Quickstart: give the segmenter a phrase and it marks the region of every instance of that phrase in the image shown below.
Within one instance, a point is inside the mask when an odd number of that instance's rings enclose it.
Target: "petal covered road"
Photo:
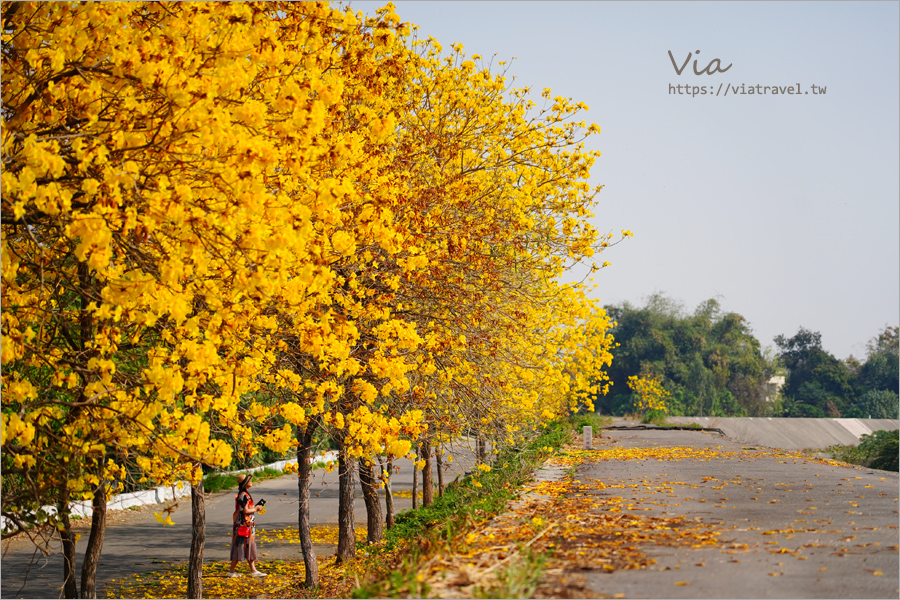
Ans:
[[[469,536],[466,549],[433,559],[425,576],[434,594],[446,597],[470,597],[497,584],[499,577],[508,583],[512,565],[528,552],[547,551],[549,558],[533,590],[534,597],[655,598],[889,598],[898,596],[898,475],[816,458],[799,453],[751,447],[708,432],[658,429],[605,431],[589,452],[574,449],[546,463],[547,474],[530,486],[532,492],[505,514]]]

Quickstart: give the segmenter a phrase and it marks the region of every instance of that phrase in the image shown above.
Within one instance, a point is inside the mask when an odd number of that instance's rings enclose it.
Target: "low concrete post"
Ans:
[[[584,426],[583,430],[584,450],[592,450],[592,426]]]

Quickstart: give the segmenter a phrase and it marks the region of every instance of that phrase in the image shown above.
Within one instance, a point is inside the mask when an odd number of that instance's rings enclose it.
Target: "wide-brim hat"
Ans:
[[[241,474],[237,476],[237,480],[239,487],[242,487],[252,478],[252,474]]]

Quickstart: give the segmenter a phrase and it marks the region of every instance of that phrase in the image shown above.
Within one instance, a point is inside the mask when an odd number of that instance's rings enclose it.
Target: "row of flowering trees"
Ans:
[[[417,41],[389,5],[370,18],[323,3],[7,2],[2,8],[2,514],[18,533],[48,522],[60,532],[65,560],[65,596],[93,597],[107,501],[129,471],[156,485],[186,479],[193,483],[194,530],[188,595],[202,596],[202,466],[222,467],[265,446],[279,453],[296,448],[299,461],[300,527],[309,584],[317,583],[308,522],[308,461],[315,432],[324,430],[340,444],[340,560],[353,555],[352,480],[354,468],[373,487],[375,457],[403,458],[417,445],[475,430],[481,438],[507,444],[578,405],[603,385],[612,345],[608,319],[579,286],[558,283],[563,271],[615,242],[589,225],[596,190],[586,183],[596,154],[585,150],[583,139],[599,129],[576,119],[586,107],[544,91],[542,108],[457,45],[445,53],[435,40]],[[69,504],[91,499],[94,511],[79,590]],[[380,538],[380,520],[369,515],[370,539]]]

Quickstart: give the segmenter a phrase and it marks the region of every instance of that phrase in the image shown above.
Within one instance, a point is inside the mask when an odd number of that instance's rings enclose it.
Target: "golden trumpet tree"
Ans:
[[[586,107],[544,91],[540,110],[504,78],[466,58],[458,45],[445,57],[437,41],[416,42],[389,5],[371,18],[321,2],[110,2],[104,3],[8,2],[2,14],[2,324],[3,514],[22,530],[47,518],[60,527],[65,557],[65,594],[75,596],[75,543],[68,520],[69,500],[92,499],[96,513],[80,592],[92,596],[106,497],[130,466],[157,485],[187,477],[194,485],[195,520],[202,512],[199,465],[227,466],[234,448],[251,457],[262,444],[280,453],[298,447],[301,535],[308,539],[308,459],[312,435],[321,426],[341,444],[340,560],[353,554],[352,487],[354,464],[362,470],[372,541],[380,535],[372,460],[410,455],[413,442],[437,440],[476,430],[480,438],[507,444],[588,399],[610,358],[609,322],[580,286],[557,283],[566,268],[601,251],[613,241],[589,225],[596,189],[586,183],[597,154],[584,149],[583,139],[599,130],[576,119]],[[202,595],[199,568],[203,539],[194,537],[188,595]],[[315,585],[315,557],[306,538],[307,583]],[[50,502],[59,510],[55,517],[38,510]]]
[[[611,236],[599,236],[587,222],[595,191],[586,182],[595,154],[583,150],[582,137],[597,130],[573,119],[585,107],[557,97],[536,117],[527,117],[532,108],[522,91],[509,90],[504,78],[476,68],[455,47],[453,56],[445,60],[437,43],[424,43],[405,56],[409,72],[400,89],[387,90],[397,115],[395,138],[379,151],[384,171],[378,182],[391,192],[360,207],[355,238],[358,251],[342,263],[341,317],[353,320],[361,335],[351,354],[360,366],[331,418],[342,446],[352,448],[363,472],[370,467],[376,445],[361,451],[341,433],[345,421],[367,422],[355,417],[357,409],[369,416],[374,403],[388,416],[417,409],[427,418],[430,437],[440,433],[459,434],[470,428],[491,433],[496,440],[507,441],[574,407],[602,377],[602,367],[609,364],[611,339],[604,333],[609,324],[601,310],[592,307],[580,288],[553,283],[569,265],[608,246]],[[372,215],[390,215],[392,245],[370,241]],[[344,545],[339,547],[339,557],[353,549],[351,520],[341,518]],[[589,320],[597,342],[589,352],[582,328]],[[378,538],[371,528],[380,524],[370,511],[370,541]],[[364,487],[375,480],[361,471]],[[425,504],[429,501],[430,481],[426,481]]]
[[[300,340],[321,369],[338,373],[349,368],[347,348],[358,335],[351,323],[330,324],[315,308],[330,304],[339,278],[331,264],[356,248],[343,223],[343,206],[357,203],[351,181],[365,178],[365,147],[390,135],[390,118],[379,107],[378,87],[390,77],[385,61],[399,25],[387,20],[368,26],[324,3],[115,3],[87,4],[14,2],[3,8],[3,513],[22,528],[47,516],[34,511],[41,503],[56,501],[66,557],[66,596],[75,595],[73,539],[68,524],[68,500],[95,497],[122,472],[121,460],[133,459],[145,477],[159,483],[199,476],[197,464],[226,465],[232,460],[229,444],[210,436],[211,427],[223,426],[243,453],[252,454],[259,440],[277,451],[291,447],[293,435],[287,424],[254,440],[248,421],[266,421],[273,409],[243,398],[267,384],[312,401],[275,407],[283,418],[300,426],[340,393],[334,379],[306,381],[293,370],[280,368],[285,336]],[[342,104],[349,98],[369,110],[354,112],[352,132],[336,137],[335,120],[349,117]]]
[[[656,376],[652,376],[643,375],[639,376],[629,376],[627,384],[635,393],[635,399],[633,405],[635,410],[642,414],[651,411],[669,412],[665,401],[672,395],[663,387],[661,380]]]
[[[597,154],[584,150],[583,138],[598,130],[574,119],[585,106],[543,92],[548,105],[535,116],[525,90],[512,90],[504,77],[476,67],[456,45],[449,56],[442,56],[440,45],[433,41],[417,43],[416,77],[405,96],[405,112],[398,121],[397,166],[407,173],[407,186],[396,199],[398,220],[421,257],[403,272],[394,313],[414,322],[425,343],[419,359],[419,373],[428,380],[418,400],[426,407],[430,422],[456,434],[466,428],[485,429],[489,423],[500,440],[560,411],[561,406],[545,406],[548,397],[570,402],[579,396],[609,360],[610,338],[602,335],[596,353],[586,353],[578,333],[589,318],[603,332],[608,325],[599,309],[592,310],[581,289],[554,283],[566,267],[607,247],[612,237],[598,235],[587,221],[596,191],[585,182]],[[579,355],[582,371],[569,377],[562,372],[570,352]]]

